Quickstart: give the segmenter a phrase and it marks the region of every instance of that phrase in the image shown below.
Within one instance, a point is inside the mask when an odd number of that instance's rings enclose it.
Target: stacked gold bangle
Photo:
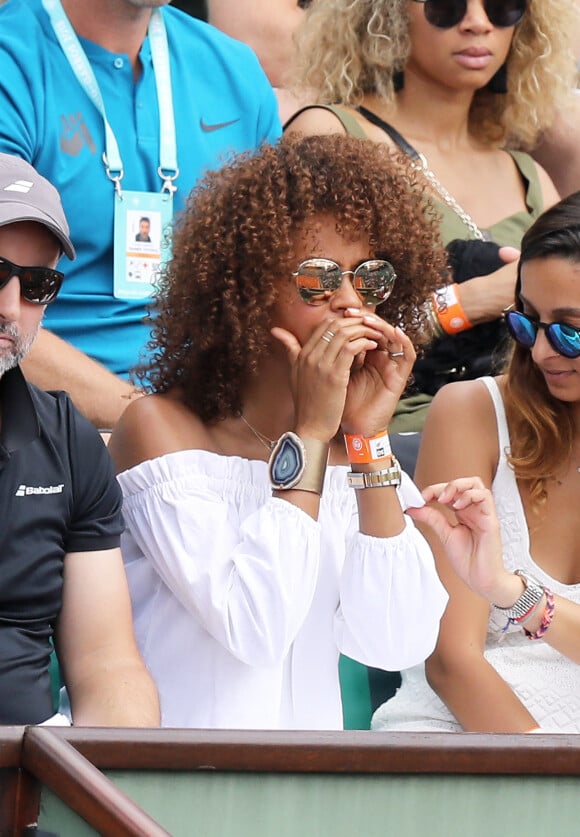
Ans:
[[[433,338],[438,339],[442,338],[445,334],[445,333],[438,319],[433,297],[431,295],[425,302],[424,308],[427,318],[427,322],[431,331]]]

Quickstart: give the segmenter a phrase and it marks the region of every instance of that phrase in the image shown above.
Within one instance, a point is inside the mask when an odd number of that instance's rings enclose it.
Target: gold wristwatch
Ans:
[[[393,455],[391,467],[377,471],[365,472],[349,472],[347,475],[348,486],[357,489],[361,489],[378,487],[399,486],[401,482],[401,468],[397,459]]]

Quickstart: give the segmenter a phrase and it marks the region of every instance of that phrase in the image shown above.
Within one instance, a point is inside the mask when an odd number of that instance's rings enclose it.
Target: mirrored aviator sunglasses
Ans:
[[[22,298],[28,302],[41,305],[49,304],[54,301],[62,285],[64,278],[64,273],[47,267],[23,267],[15,264],[4,258],[0,258],[0,291],[14,277],[19,277]]]
[[[543,329],[551,346],[558,354],[571,359],[580,358],[580,328],[563,323],[544,323],[521,312],[510,310],[503,313],[509,331],[516,343],[525,348],[530,349],[534,346],[539,329]]]
[[[328,301],[331,295],[341,287],[343,276],[349,275],[355,290],[365,305],[376,306],[384,302],[391,294],[396,277],[395,271],[391,263],[382,259],[368,260],[359,265],[354,271],[350,270],[342,271],[340,265],[332,260],[324,258],[311,258],[303,261],[292,274],[296,279],[296,286],[303,301],[311,305],[318,305]]]
[[[447,29],[454,27],[462,21],[467,11],[467,0],[415,0],[423,5],[425,16],[428,22],[436,28]],[[520,22],[526,12],[527,0],[485,0],[484,7],[487,17],[492,25],[499,28],[507,28],[515,26]]]

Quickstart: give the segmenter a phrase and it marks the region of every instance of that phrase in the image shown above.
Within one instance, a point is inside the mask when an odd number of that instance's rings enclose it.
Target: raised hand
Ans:
[[[305,435],[327,441],[333,438],[339,429],[345,408],[352,370],[365,363],[368,355],[374,353],[385,340],[379,318],[364,316],[359,311],[355,317],[329,317],[316,328],[303,346],[291,332],[280,327],[273,327],[270,333],[286,347],[291,367],[291,382],[296,414],[296,429]]]
[[[428,486],[422,493],[426,503],[435,501],[453,512],[455,521],[434,506],[428,505],[406,510],[410,516],[432,528],[442,543],[449,561],[460,578],[475,592],[492,602],[502,606],[510,606],[521,592],[521,582],[504,568],[502,557],[501,535],[492,494],[477,476]]]
[[[501,315],[502,311],[514,302],[514,297],[517,272],[517,263],[520,253],[518,249],[512,247],[504,246],[499,249],[498,255],[505,263],[504,267],[483,276],[477,276],[460,284],[462,305],[472,325],[497,319]]]
[[[398,402],[405,387],[416,357],[415,350],[411,341],[400,328],[393,326],[375,315],[364,315],[364,321],[381,334],[375,349],[358,356],[353,364],[347,390],[347,395],[341,425],[343,432],[361,434],[369,437],[388,427]],[[347,310],[347,316],[353,316]]]

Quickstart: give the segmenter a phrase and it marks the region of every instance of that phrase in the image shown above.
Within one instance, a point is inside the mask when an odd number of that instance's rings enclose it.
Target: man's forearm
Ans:
[[[153,727],[159,726],[160,722],[159,700],[155,683],[143,665],[119,662],[115,665],[102,671],[95,670],[89,679],[69,690],[74,725],[80,726]]]
[[[45,390],[63,390],[69,393],[76,407],[98,428],[112,428],[132,399],[140,396],[140,392],[131,384],[110,372],[103,366],[47,330],[41,329],[31,349],[21,365],[27,380]]]

